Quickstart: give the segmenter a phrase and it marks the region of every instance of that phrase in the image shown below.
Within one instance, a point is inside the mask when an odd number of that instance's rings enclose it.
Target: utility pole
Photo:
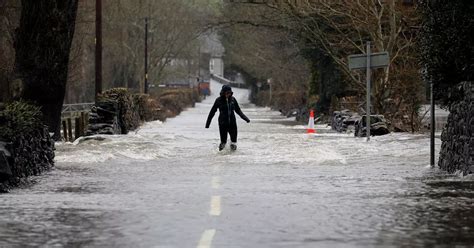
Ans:
[[[95,49],[95,99],[97,103],[97,101],[98,95],[102,93],[102,0],[96,0],[96,26]]]
[[[435,105],[433,93],[433,84],[431,81],[430,88],[430,94],[431,112],[430,116],[431,118],[430,131],[431,135],[430,140],[430,163],[431,167],[435,167],[435,128],[436,130],[435,121]]]
[[[366,131],[367,141],[370,141],[371,121],[371,114],[370,110],[371,102],[370,103],[371,97],[371,44],[369,40],[367,43],[367,63],[366,72],[367,86],[366,84],[367,89],[366,104],[367,102],[366,111]]]
[[[144,84],[144,93],[147,94],[148,94],[148,56],[148,17],[146,17],[145,20],[145,59],[144,63],[145,67],[144,69],[145,73]]]
[[[201,79],[201,62],[200,64],[201,60],[201,43],[199,43],[198,50],[198,78],[199,78],[198,82],[199,84],[199,80]]]

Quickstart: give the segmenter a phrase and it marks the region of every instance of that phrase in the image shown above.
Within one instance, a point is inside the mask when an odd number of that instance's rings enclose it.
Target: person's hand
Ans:
[[[206,129],[210,128],[208,127],[210,126],[205,126]]]
[[[248,123],[250,123],[250,120],[245,121]]]

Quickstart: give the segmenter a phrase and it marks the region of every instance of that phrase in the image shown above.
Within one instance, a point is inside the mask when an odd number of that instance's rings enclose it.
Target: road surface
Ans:
[[[47,247],[381,247],[452,245],[474,245],[474,212],[473,208],[474,186],[472,178],[446,175],[429,167],[429,140],[426,135],[394,134],[374,138],[370,143],[348,134],[333,134],[326,126],[318,126],[316,135],[307,135],[304,127],[267,108],[259,108],[247,103],[248,91],[235,89],[235,95],[252,122],[248,124],[239,120],[239,139],[237,152],[217,151],[218,140],[217,115],[209,129],[204,128],[206,117],[215,98],[211,97],[164,123],[158,122],[147,123],[137,131],[125,136],[107,136],[101,141],[91,140],[75,144],[58,144],[57,167],[49,173],[35,178],[36,184],[0,196],[0,247],[42,246]],[[213,92],[218,92],[220,85],[212,82]]]

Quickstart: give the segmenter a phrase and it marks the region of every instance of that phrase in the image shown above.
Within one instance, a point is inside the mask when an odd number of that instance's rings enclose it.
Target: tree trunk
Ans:
[[[23,84],[22,99],[30,101],[41,107],[45,124],[49,126],[49,131],[55,133],[55,139],[59,139],[60,135],[60,121],[62,105],[64,100],[66,84],[68,75],[69,54],[75,29],[75,23],[78,5],[78,0],[22,0],[20,25],[16,31],[16,35],[14,47],[16,51],[15,70],[16,76],[22,80]]]

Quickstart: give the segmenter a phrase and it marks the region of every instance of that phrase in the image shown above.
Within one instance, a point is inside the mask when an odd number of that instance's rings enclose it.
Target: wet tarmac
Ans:
[[[156,122],[147,123],[137,131],[125,136],[105,136],[104,140],[89,140],[72,144],[58,144],[56,169],[34,179],[35,184],[0,196],[0,247],[272,247],[451,247],[455,245],[472,247],[474,243],[474,178],[445,174],[429,167],[429,139],[427,135],[395,134],[374,138],[368,143],[349,134],[332,133],[327,126],[318,126],[316,135],[307,135],[304,127],[267,108],[259,108],[247,103],[247,91],[234,90],[236,96],[252,123],[239,122],[238,151],[232,152],[228,148],[218,153],[218,131],[215,117],[210,129],[204,129],[205,119],[213,101],[212,97],[164,123]],[[213,92],[218,90],[219,85],[213,83]]]

